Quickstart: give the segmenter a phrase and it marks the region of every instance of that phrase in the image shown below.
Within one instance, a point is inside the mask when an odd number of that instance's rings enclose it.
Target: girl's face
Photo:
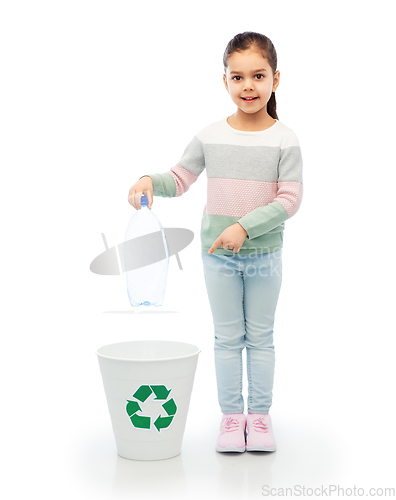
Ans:
[[[228,65],[226,73],[223,77],[224,84],[233,101],[242,112],[249,114],[253,114],[262,110],[266,113],[266,106],[272,94],[276,89],[279,84],[279,79],[280,75],[278,70],[274,75],[267,59],[265,58],[256,50],[249,49],[242,52],[234,52],[228,59]]]

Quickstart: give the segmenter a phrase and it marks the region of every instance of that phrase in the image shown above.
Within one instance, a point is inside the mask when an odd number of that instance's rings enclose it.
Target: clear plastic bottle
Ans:
[[[125,251],[124,256],[124,263],[126,271],[127,288],[130,304],[135,307],[142,305],[149,306],[162,306],[165,293],[169,259],[169,253],[164,230],[158,218],[148,207],[148,202],[147,197],[143,195],[141,198],[141,209],[135,212],[130,220],[126,231],[124,247],[129,247],[132,251]],[[143,267],[134,268],[137,260],[153,261]],[[158,261],[158,256],[165,257]],[[150,248],[155,244],[157,248]],[[145,238],[141,238],[146,235],[151,235]]]

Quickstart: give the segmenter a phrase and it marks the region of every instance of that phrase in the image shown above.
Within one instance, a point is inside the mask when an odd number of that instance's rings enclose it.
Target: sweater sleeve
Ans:
[[[300,206],[303,192],[302,173],[302,158],[300,145],[297,137],[291,129],[281,143],[281,148],[278,169],[277,194],[273,201],[265,206],[258,207],[243,217],[238,221],[248,234],[248,238],[252,239],[268,232],[272,230],[294,215],[298,210]]]
[[[199,176],[205,168],[205,162],[203,145],[196,135],[187,146],[179,162],[167,172],[162,174],[146,174],[153,179],[153,193],[155,196],[170,197],[177,197],[187,192],[191,185],[197,180]]]

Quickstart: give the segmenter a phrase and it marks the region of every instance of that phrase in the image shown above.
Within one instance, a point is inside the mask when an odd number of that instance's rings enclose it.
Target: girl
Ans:
[[[264,35],[253,32],[245,32],[235,36],[228,44],[223,57],[224,69],[223,79],[225,87],[236,107],[234,114],[202,129],[190,142],[178,164],[167,173],[144,176],[130,189],[128,199],[135,209],[140,209],[140,199],[143,192],[147,197],[151,209],[154,195],[170,197],[183,195],[206,168],[207,175],[207,202],[203,212],[201,230],[202,258],[206,286],[214,324],[214,351],[219,405],[223,414],[216,448],[218,452],[238,451],[275,451],[276,447],[269,410],[271,405],[274,374],[274,356],[273,333],[275,312],[282,279],[282,255],[284,222],[296,213],[300,205],[302,196],[302,158],[298,139],[292,129],[279,121],[276,110],[275,92],[279,84],[280,74],[277,68],[277,54],[271,41]],[[248,385],[247,418],[244,414],[244,400],[242,394],[242,351],[246,347]]]

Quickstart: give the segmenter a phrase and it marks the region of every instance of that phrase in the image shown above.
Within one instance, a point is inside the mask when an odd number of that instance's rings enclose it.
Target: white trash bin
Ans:
[[[118,453],[121,457],[137,460],[158,460],[171,458],[180,454],[194,378],[200,349],[188,343],[165,341],[131,341],[103,346],[96,351],[98,358],[108,405]]]

